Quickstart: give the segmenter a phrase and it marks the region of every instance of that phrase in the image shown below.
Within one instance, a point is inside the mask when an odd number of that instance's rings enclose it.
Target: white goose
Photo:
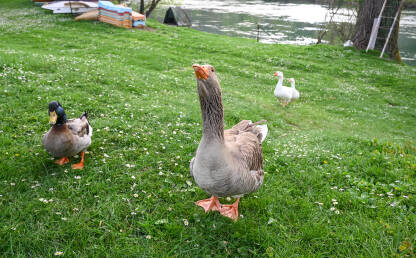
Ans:
[[[283,84],[283,73],[279,71],[278,71],[273,75],[278,77],[278,82],[274,91],[274,95],[278,98],[280,104],[284,107],[292,100],[293,92],[292,88],[281,85]]]
[[[221,92],[221,88],[213,67],[209,65],[198,65],[193,65],[197,80],[197,86],[199,97],[203,122],[203,135],[195,156],[190,163],[190,172],[196,183],[196,184],[213,197],[208,199],[197,201],[196,204],[204,208],[206,213],[210,210],[219,211],[222,215],[230,218],[234,220],[238,220],[238,205],[240,197],[244,195],[258,190],[263,182],[264,175],[261,143],[265,138],[267,134],[267,125],[258,125],[266,121],[254,123],[248,120],[243,120],[230,129],[224,131],[223,108]],[[221,205],[217,197],[237,196],[235,203],[231,205]]]
[[[299,99],[300,94],[298,90],[295,87],[295,80],[294,78],[290,78],[289,81],[291,83],[292,93],[292,99],[295,100]]]

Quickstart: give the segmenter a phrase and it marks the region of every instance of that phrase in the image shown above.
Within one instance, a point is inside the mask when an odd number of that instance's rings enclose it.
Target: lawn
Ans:
[[[415,255],[416,231],[415,199],[416,189],[416,68],[377,58],[377,53],[363,53],[350,48],[322,45],[300,46],[261,44],[252,39],[234,38],[201,32],[192,29],[165,26],[151,20],[147,22],[155,31],[127,30],[96,22],[74,22],[70,15],[54,15],[35,6],[28,0],[0,0],[0,257],[19,256],[48,257],[59,251],[65,256],[95,257],[150,256],[357,256],[370,257]],[[197,148],[202,133],[201,116],[192,63],[213,64],[222,84],[226,129],[243,119],[268,121],[269,135],[263,144],[265,176],[261,190],[240,199],[240,220],[234,222],[216,213],[205,214],[193,201],[209,197],[193,181],[189,174],[189,162]],[[59,100],[70,119],[88,111],[94,132],[83,170],[72,170],[70,164],[59,167],[41,146],[42,135],[49,129],[47,106],[51,100]],[[272,74],[278,70],[284,72],[286,86],[290,77],[295,77],[301,100],[282,108],[272,93],[277,80]],[[72,165],[81,158],[71,158]]]

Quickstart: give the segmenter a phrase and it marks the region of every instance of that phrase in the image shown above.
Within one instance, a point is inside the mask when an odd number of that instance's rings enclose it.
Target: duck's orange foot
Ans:
[[[83,169],[84,165],[83,162],[79,162],[81,163],[77,163],[72,165],[72,169]]]
[[[83,169],[84,167],[84,152],[81,152],[81,161],[78,163],[72,165],[72,169]]]
[[[197,201],[195,204],[203,208],[204,208],[205,212],[207,212],[210,210],[215,211],[219,211],[221,207],[221,205],[217,197],[213,195],[211,198]]]
[[[235,203],[234,203],[230,205],[222,205],[220,211],[221,215],[222,215],[229,218],[234,219],[232,220],[237,221],[238,217],[238,205],[240,198],[238,198]]]
[[[69,158],[67,157],[63,157],[57,160],[55,160],[55,163],[61,166],[62,165],[63,165],[69,162]]]

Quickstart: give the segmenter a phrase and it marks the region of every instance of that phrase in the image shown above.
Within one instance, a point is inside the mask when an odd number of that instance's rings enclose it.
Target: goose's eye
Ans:
[[[212,66],[211,68],[211,72],[215,72],[214,68]]]

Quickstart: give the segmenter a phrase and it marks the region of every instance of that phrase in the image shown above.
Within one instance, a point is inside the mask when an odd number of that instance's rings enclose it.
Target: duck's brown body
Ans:
[[[85,150],[89,147],[91,143],[92,129],[88,122],[87,118],[85,116],[80,118],[68,120],[65,124],[59,125],[53,125],[49,131],[43,136],[43,146],[52,156],[57,158],[73,156],[80,152]]]
[[[49,105],[50,124],[53,125],[47,133],[43,137],[42,142],[44,147],[52,156],[60,159],[55,161],[56,164],[62,165],[69,162],[69,157],[81,153],[81,160],[79,163],[71,165],[73,169],[82,169],[84,166],[84,151],[89,147],[91,143],[92,129],[87,118],[88,115],[86,111],[80,118],[67,120],[65,112],[60,103],[56,101],[52,101]]]

